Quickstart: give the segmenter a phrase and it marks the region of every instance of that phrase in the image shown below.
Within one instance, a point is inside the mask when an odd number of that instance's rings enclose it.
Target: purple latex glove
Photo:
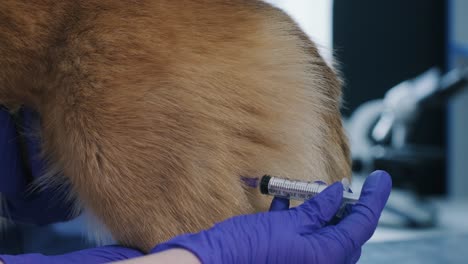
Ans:
[[[318,195],[297,208],[289,209],[289,200],[276,198],[272,202],[269,213],[263,213],[234,217],[218,224],[208,230],[196,234],[182,235],[158,246],[151,252],[156,253],[172,248],[184,248],[194,253],[204,264],[212,263],[356,263],[360,256],[361,247],[372,235],[377,225],[378,219],[389,195],[391,187],[391,179],[387,173],[378,171],[368,177],[361,193],[360,201],[344,219],[336,225],[327,224],[339,208],[341,203],[343,190],[341,183],[334,184]],[[39,254],[28,254],[15,256],[7,255],[0,256],[1,260],[8,264],[37,263],[62,263],[66,264],[81,263],[104,263],[142,256],[141,252],[123,247],[115,246],[98,247],[57,256],[46,256]]]
[[[378,220],[391,191],[391,178],[386,172],[376,171],[369,176],[364,184],[359,202],[353,206],[350,214],[346,216],[336,225],[328,224],[340,207],[342,199],[343,188],[341,183],[335,183],[318,195],[298,207],[287,210],[288,206],[287,201],[276,199],[272,205],[274,212],[234,217],[218,224],[208,230],[199,233],[179,236],[154,248],[153,253],[159,252],[172,248],[184,248],[195,254],[203,264],[220,263],[228,264],[235,263],[356,263],[360,256],[362,246],[373,234],[377,226]]]
[[[19,114],[22,120],[20,125],[24,130],[24,136],[20,137],[12,117],[5,109],[0,107],[0,192],[3,197],[3,207],[0,211],[1,215],[10,218],[15,221],[42,225],[60,221],[68,220],[71,215],[73,201],[63,199],[65,194],[68,190],[65,188],[57,192],[57,190],[51,189],[38,190],[33,192],[29,189],[32,181],[42,175],[45,167],[42,161],[38,157],[40,150],[40,144],[38,140],[27,135],[32,134],[30,130],[34,122],[39,122],[38,118],[33,112],[26,110],[22,110]],[[25,154],[21,150],[21,146],[24,146]]]
[[[128,259],[142,256],[144,255],[140,251],[119,246],[105,246],[103,247],[88,249],[62,255],[52,256],[47,256],[40,254],[26,254],[14,256],[12,255],[0,255],[0,259],[6,264],[59,264],[104,263]]]
[[[13,195],[24,190],[25,181],[23,167],[21,160],[19,145],[15,124],[6,109],[0,107],[0,192],[5,195]]]

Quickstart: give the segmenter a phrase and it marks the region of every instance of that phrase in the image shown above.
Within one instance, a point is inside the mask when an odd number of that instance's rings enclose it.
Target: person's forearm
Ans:
[[[177,249],[170,249],[154,254],[139,257],[131,256],[125,253],[123,257],[129,257],[129,259],[122,261],[112,262],[118,264],[165,264],[170,263],[197,264],[201,264],[198,258],[188,250],[181,249],[175,248]],[[67,255],[57,256],[58,259],[53,259],[54,256],[42,256],[42,258],[38,258],[30,257],[26,259],[20,257],[28,255],[18,255],[19,259],[9,259],[5,262],[0,258],[0,264],[16,263],[46,263],[51,262],[56,263],[67,262]],[[103,258],[90,259],[85,252],[83,256],[77,255],[70,259],[71,263],[93,263],[94,260],[97,263],[103,263],[106,259],[109,260],[109,251],[103,251],[101,247],[101,250],[95,253]],[[83,255],[83,252],[79,253]],[[135,256],[141,256],[140,254]]]
[[[201,264],[200,260],[193,254],[190,251],[182,249],[170,249],[157,254],[153,254],[118,262],[112,262],[115,264],[161,264],[174,263],[195,264]]]

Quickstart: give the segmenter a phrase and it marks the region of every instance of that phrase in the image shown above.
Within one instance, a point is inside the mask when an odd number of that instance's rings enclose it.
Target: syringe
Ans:
[[[302,200],[307,200],[323,191],[327,186],[323,184],[311,182],[300,181],[281,178],[266,175],[261,178],[260,185],[260,192],[264,194],[281,197],[289,199]],[[343,205],[350,204],[355,204],[359,199],[359,195],[345,191],[343,191]]]

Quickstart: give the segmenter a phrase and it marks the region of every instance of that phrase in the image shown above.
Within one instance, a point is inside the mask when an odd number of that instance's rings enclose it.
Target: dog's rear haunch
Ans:
[[[260,176],[268,174],[298,179],[321,180],[329,183],[350,176],[350,165],[347,141],[343,131],[339,109],[341,88],[335,73],[319,55],[316,48],[291,19],[281,11],[259,1],[251,0],[152,0],[130,1],[92,0],[40,0],[34,1],[3,0],[0,10],[0,103],[14,110],[22,104],[39,112],[42,118],[41,133],[45,158],[49,160],[50,170],[59,174],[49,173],[51,183],[62,177],[72,185],[73,192],[83,206],[91,211],[111,232],[115,239],[123,244],[147,250],[177,234],[201,230],[234,215],[251,213],[268,208],[269,200],[243,185],[240,176]]]

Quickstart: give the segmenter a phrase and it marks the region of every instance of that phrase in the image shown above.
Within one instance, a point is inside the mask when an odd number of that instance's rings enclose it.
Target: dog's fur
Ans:
[[[123,244],[148,250],[160,242],[180,233],[197,231],[229,217],[265,209],[269,200],[242,185],[239,175],[256,177],[269,174],[299,179],[322,180],[329,183],[351,175],[347,141],[343,132],[339,110],[341,87],[335,73],[321,58],[316,48],[289,17],[279,10],[256,0],[22,0],[2,0],[0,11],[0,103],[14,110],[23,105],[39,112],[42,118],[41,134],[44,152],[50,163],[51,170],[58,169],[70,183],[79,200],[101,220],[117,240]]]

